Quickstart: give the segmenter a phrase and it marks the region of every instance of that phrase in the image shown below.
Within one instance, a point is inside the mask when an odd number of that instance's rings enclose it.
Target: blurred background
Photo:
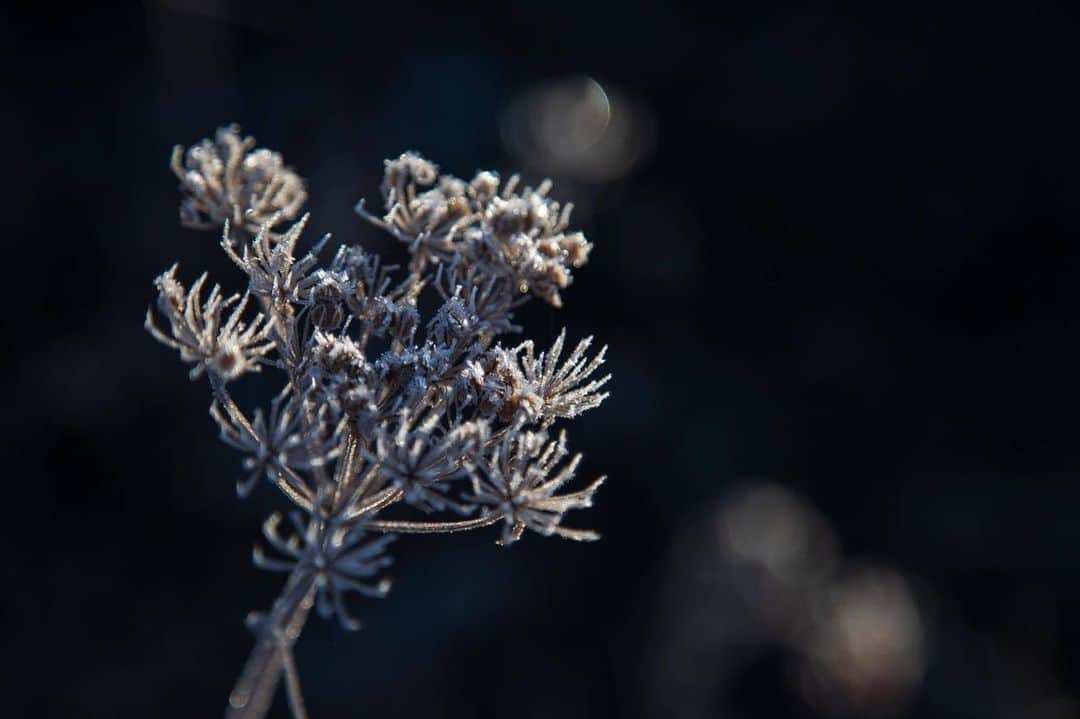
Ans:
[[[186,278],[205,268],[227,287],[241,284],[212,236],[179,228],[169,153],[235,121],[309,179],[312,239],[326,231],[399,257],[402,251],[351,212],[358,198],[376,199],[383,159],[414,148],[461,177],[482,168],[550,178],[597,249],[557,311],[535,304],[522,314],[529,335],[546,345],[562,326],[610,344],[611,399],[570,426],[572,447],[585,451],[584,476],[610,475],[596,507],[575,522],[601,530],[605,541],[584,546],[531,536],[508,551],[492,545],[495,533],[398,541],[395,590],[388,600],[355,605],[367,627],[355,635],[313,618],[296,652],[312,715],[499,718],[926,717],[1057,719],[1080,716],[1080,441],[1076,278],[1080,270],[1080,117],[1073,100],[1080,61],[1077,18],[1032,4],[985,4],[966,10],[916,3],[850,8],[840,4],[427,3],[150,0],[83,10],[6,9],[1,27],[0,154],[8,310],[3,312],[5,563],[6,710],[12,716],[217,717],[252,643],[242,617],[272,601],[281,577],[256,572],[248,561],[262,518],[279,503],[270,491],[242,503],[233,494],[240,457],[217,441],[205,388],[141,329],[152,277],[178,259]]]

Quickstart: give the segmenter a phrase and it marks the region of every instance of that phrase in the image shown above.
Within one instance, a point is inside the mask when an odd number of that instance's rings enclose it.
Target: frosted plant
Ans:
[[[228,220],[255,233],[265,225],[272,226],[285,219],[293,219],[305,202],[307,195],[300,177],[284,166],[281,156],[266,149],[254,150],[255,138],[241,137],[236,125],[218,129],[214,140],[206,139],[184,151],[180,145],[173,149],[171,168],[180,181],[180,189],[184,197],[180,207],[180,218],[183,225],[196,229],[216,229]]]
[[[248,326],[240,320],[249,300],[249,294],[223,299],[219,286],[215,285],[204,303],[200,299],[202,289],[208,279],[205,273],[196,280],[189,293],[175,277],[177,265],[173,266],[154,281],[159,292],[158,309],[168,320],[171,326],[171,336],[164,334],[154,323],[151,309],[147,311],[146,326],[153,336],[163,343],[180,351],[181,359],[194,364],[189,376],[195,380],[208,369],[224,381],[236,378],[246,372],[259,370],[258,360],[270,352],[274,345],[269,339],[271,328],[269,323],[263,325],[263,314],[257,314]],[[231,305],[236,307],[222,326],[222,311]]]
[[[601,404],[608,377],[592,378],[604,360],[604,350],[589,358],[590,337],[580,341],[562,362],[565,330],[549,350],[536,354],[532,340],[506,347],[496,340],[522,330],[512,322],[515,309],[534,296],[556,307],[593,247],[580,232],[567,232],[571,207],[549,199],[550,182],[519,190],[516,175],[503,184],[496,174],[484,171],[468,182],[441,173],[435,165],[411,152],[386,162],[382,190],[384,213],[375,217],[359,204],[356,212],[403,243],[411,258],[404,271],[355,245],[343,245],[325,262],[319,259],[329,235],[298,256],[307,215],[292,224],[307,199],[303,181],[280,158],[230,126],[187,150],[174,149],[172,168],[180,180],[182,225],[220,231],[223,249],[246,277],[246,292],[225,297],[216,284],[204,301],[205,273],[185,291],[176,264],[156,279],[158,324],[149,308],[146,329],[191,365],[190,378],[208,377],[212,396],[210,411],[224,442],[243,454],[236,492],[246,498],[262,480],[280,490],[291,509],[271,516],[262,527],[267,546],[254,549],[256,566],[288,575],[283,590],[269,611],[248,617],[257,644],[229,699],[227,715],[235,719],[265,716],[282,677],[293,716],[307,717],[292,650],[312,607],[351,630],[360,626],[347,607],[347,594],[381,598],[390,590],[388,545],[397,534],[458,532],[502,524],[496,543],[509,546],[528,530],[585,542],[599,538],[595,532],[562,526],[565,513],[590,506],[603,477],[581,489],[560,493],[574,478],[582,456],[569,459],[565,430],[549,441],[550,425]],[[228,384],[265,368],[279,374],[284,387],[267,408],[246,412],[233,401]],[[425,319],[418,305],[427,294],[434,309]]]
[[[499,543],[504,545],[519,540],[526,527],[544,535],[554,534],[576,540],[595,540],[599,536],[591,531],[560,527],[562,515],[570,509],[591,507],[593,495],[603,481],[602,477],[580,491],[563,495],[554,495],[556,491],[574,477],[582,455],[577,455],[552,476],[555,467],[568,454],[565,432],[561,432],[557,441],[547,442],[547,434],[521,431],[506,434],[498,447],[480,463],[480,471],[473,474],[474,496],[470,499],[488,508],[485,514],[501,516],[504,521],[504,531]]]

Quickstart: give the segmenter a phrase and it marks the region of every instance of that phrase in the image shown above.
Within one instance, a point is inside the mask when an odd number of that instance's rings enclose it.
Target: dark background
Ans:
[[[6,710],[13,716],[217,716],[251,644],[242,617],[269,604],[281,579],[250,568],[250,546],[277,498],[267,491],[242,504],[232,493],[240,457],[216,441],[205,388],[141,329],[153,276],[177,259],[187,280],[205,268],[228,287],[241,282],[210,236],[178,228],[169,152],[235,120],[309,179],[312,231],[399,253],[350,211],[359,197],[376,198],[382,159],[413,147],[458,174],[520,165],[502,140],[500,119],[515,99],[544,83],[583,73],[636,99],[655,127],[652,152],[622,176],[596,184],[555,181],[556,198],[584,197],[579,223],[597,247],[558,311],[534,305],[524,315],[529,335],[546,344],[565,323],[574,337],[591,333],[610,345],[611,399],[571,427],[572,446],[585,452],[584,475],[610,475],[596,508],[574,520],[604,533],[604,542],[584,546],[531,536],[509,551],[492,546],[493,535],[402,538],[396,545],[395,590],[388,600],[355,605],[368,626],[355,636],[314,619],[297,649],[301,676],[314,717],[750,717],[863,716],[813,705],[792,682],[792,651],[775,646],[733,648],[714,669],[704,651],[696,665],[703,690],[693,696],[657,680],[656,658],[680,596],[701,600],[694,581],[673,585],[686,539],[744,482],[769,479],[789,489],[828,518],[846,557],[892,567],[911,582],[928,628],[925,680],[893,713],[915,717],[1076,717],[1080,661],[1080,452],[1076,277],[1080,270],[1076,19],[1029,3],[954,9],[906,3],[853,10],[838,4],[589,5],[573,2],[302,4],[178,0],[34,16],[12,11],[0,28],[4,53],[0,147],[7,308],[3,313],[4,414]]]

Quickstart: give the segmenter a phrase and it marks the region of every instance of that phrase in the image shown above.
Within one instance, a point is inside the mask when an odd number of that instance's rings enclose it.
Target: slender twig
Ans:
[[[251,424],[242,410],[238,407],[228,391],[226,386],[226,382],[219,376],[213,373],[209,373],[209,379],[213,395],[218,402],[222,405],[229,414],[230,418],[243,429],[253,438],[257,438],[258,436]]]
[[[345,431],[341,441],[341,448],[338,460],[337,470],[334,479],[334,489],[332,501],[332,505],[336,511],[340,506],[341,498],[347,494],[349,484],[355,473],[354,465],[358,454],[359,447],[354,429],[350,425]]]
[[[503,519],[505,515],[497,513],[487,516],[455,522],[422,522],[383,520],[376,520],[365,523],[364,527],[373,531],[401,533],[411,533],[420,534],[460,532],[489,526]]]
[[[374,499],[365,504],[350,508],[342,517],[343,523],[348,524],[353,523],[367,516],[371,515],[400,500],[404,494],[403,490],[396,488],[388,488],[375,495]]]
[[[287,699],[294,719],[309,719],[301,692],[298,672],[291,647],[282,646],[280,650],[281,661],[283,666]]]
[[[285,667],[283,661],[285,652],[291,652],[291,647],[299,636],[312,604],[315,588],[315,575],[305,568],[293,572],[269,615],[257,618],[252,623],[257,636],[256,644],[229,698],[229,706],[226,713],[226,719],[261,719],[268,710]],[[298,683],[294,688],[298,691]]]

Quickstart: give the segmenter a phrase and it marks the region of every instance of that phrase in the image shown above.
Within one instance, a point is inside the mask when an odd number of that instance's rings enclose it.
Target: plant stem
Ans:
[[[504,515],[497,513],[493,515],[455,522],[436,522],[388,521],[376,520],[368,522],[364,527],[375,531],[405,533],[448,533],[476,529],[491,525],[503,519]]]
[[[306,713],[299,695],[299,687],[291,652],[300,634],[314,600],[315,588],[315,576],[308,568],[298,569],[290,575],[281,594],[274,604],[270,614],[249,620],[256,635],[256,644],[229,698],[226,719],[262,719],[268,712],[283,671],[288,672],[289,702],[297,719],[305,719]]]

